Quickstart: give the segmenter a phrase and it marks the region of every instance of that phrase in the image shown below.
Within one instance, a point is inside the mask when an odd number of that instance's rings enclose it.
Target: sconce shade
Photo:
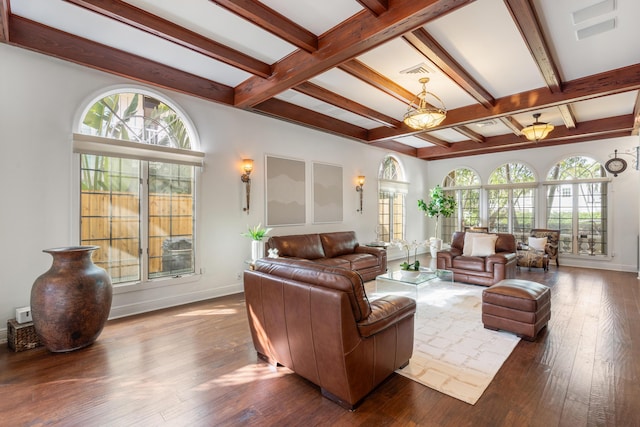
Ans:
[[[533,114],[535,122],[528,126],[522,129],[521,132],[528,140],[533,141],[539,141],[547,137],[550,132],[554,129],[554,125],[547,123],[537,121],[541,115],[540,113]]]
[[[246,173],[249,174],[252,172],[253,166],[253,160],[251,159],[243,159],[243,168]]]
[[[365,176],[358,176],[358,177],[357,181],[359,186],[363,186],[365,182]]]
[[[441,99],[434,94],[426,91],[426,84],[430,78],[422,78],[419,80],[422,85],[422,91],[418,93],[413,101],[409,106],[403,120],[406,125],[417,130],[425,130],[439,125],[446,117],[447,111]],[[434,98],[440,105],[440,107],[430,105],[426,100],[427,96]]]

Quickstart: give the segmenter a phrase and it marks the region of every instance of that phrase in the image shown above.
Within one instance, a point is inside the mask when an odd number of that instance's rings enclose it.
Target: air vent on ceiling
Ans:
[[[614,11],[615,9],[615,0],[605,0],[600,2],[584,8],[574,11],[572,15],[574,25],[579,24],[590,19],[592,19]]]
[[[481,128],[483,127],[492,126],[496,124],[497,122],[494,120],[486,120],[488,121],[479,122],[475,123],[476,126]]]
[[[433,73],[434,70],[427,64],[423,62],[406,69],[400,71],[400,74],[409,74],[413,75],[418,74],[424,74]]]
[[[616,22],[614,18],[597,24],[580,29],[576,31],[576,35],[578,40],[582,40],[586,38],[600,34],[607,31],[614,30]]]

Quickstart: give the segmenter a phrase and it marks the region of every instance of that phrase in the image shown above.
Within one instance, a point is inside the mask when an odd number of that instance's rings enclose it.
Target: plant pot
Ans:
[[[413,279],[419,276],[420,272],[421,271],[407,270],[400,270],[401,272],[401,276],[406,279]]]
[[[52,352],[68,352],[85,347],[93,343],[100,334],[108,318],[112,301],[112,287],[110,275],[92,262],[91,255],[99,246],[75,246],[43,250],[53,256],[53,262],[51,268],[35,280],[31,292],[31,308],[35,331],[46,348]]]
[[[442,239],[432,237],[430,240],[430,249],[431,257],[436,259],[437,253],[442,247]]]
[[[256,240],[252,240],[251,245],[251,253],[252,261],[256,262],[256,260],[264,257],[264,243],[261,241]]]

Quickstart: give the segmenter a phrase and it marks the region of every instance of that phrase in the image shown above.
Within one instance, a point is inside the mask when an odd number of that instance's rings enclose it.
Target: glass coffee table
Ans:
[[[453,283],[453,272],[449,270],[437,269],[421,268],[420,271],[412,275],[400,270],[385,273],[376,277],[375,286],[375,292],[384,291],[400,290],[410,293],[417,292],[420,287],[427,284],[431,281],[436,280]],[[403,285],[400,287],[397,285]]]

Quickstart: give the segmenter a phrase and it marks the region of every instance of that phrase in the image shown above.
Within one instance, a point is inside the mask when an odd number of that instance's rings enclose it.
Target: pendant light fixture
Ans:
[[[534,123],[522,129],[521,132],[528,140],[537,142],[547,137],[550,132],[555,128],[552,124],[537,121],[541,115],[540,113],[535,113],[537,114],[533,114],[535,121]]]
[[[446,117],[447,112],[443,102],[433,93],[426,91],[426,85],[430,78],[422,78],[418,81],[422,84],[422,91],[417,94],[415,98],[409,106],[403,120],[405,124],[414,129],[419,130],[424,130],[438,126]],[[426,100],[427,96],[431,96],[439,103],[439,107],[429,104]]]

